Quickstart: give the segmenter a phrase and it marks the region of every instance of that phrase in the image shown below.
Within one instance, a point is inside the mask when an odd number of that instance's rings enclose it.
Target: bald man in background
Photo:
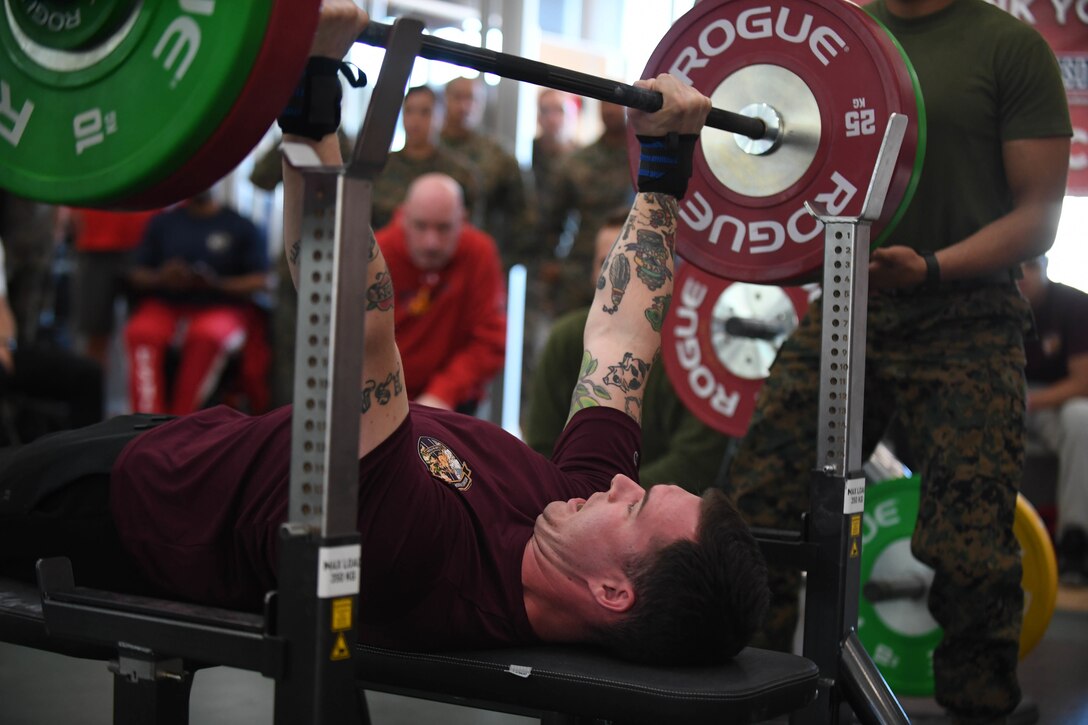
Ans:
[[[422,175],[409,187],[405,201],[392,223],[375,234],[387,263],[395,292],[395,337],[402,355],[409,399],[419,403],[473,414],[487,384],[503,366],[505,347],[505,294],[500,259],[494,239],[467,222],[461,188],[450,176],[435,173]],[[367,306],[382,304],[380,294]]]

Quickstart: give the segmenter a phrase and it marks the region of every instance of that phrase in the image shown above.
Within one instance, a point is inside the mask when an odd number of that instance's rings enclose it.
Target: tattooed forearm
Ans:
[[[626,256],[621,254],[612,259],[608,269],[608,275],[611,286],[611,307],[606,306],[602,307],[603,311],[609,314],[615,314],[623,298],[630,280],[630,264]],[[604,285],[599,284],[599,288],[603,289]]]
[[[664,320],[668,312],[669,306],[671,302],[671,295],[654,296],[649,308],[645,309],[645,316],[654,331],[661,332]]]
[[[579,380],[574,389],[570,411],[571,415],[584,408],[600,406],[602,400],[611,400],[611,394],[592,377],[598,368],[598,362],[587,349],[583,354],[583,359],[579,376]]]
[[[628,352],[618,364],[609,366],[609,371],[602,381],[607,385],[617,387],[625,393],[640,390],[650,369],[650,364]]]
[[[372,310],[376,309],[384,312],[393,309],[393,286],[391,276],[385,271],[376,273],[375,282],[366,290],[366,310]]]
[[[381,406],[389,405],[393,397],[401,395],[403,391],[400,367],[397,370],[389,374],[383,382],[372,379],[365,381],[363,388],[360,393],[361,413],[368,413],[374,401]]]
[[[298,266],[301,249],[301,240],[297,240],[292,244],[290,246],[287,255],[288,262],[293,266]]]
[[[634,253],[636,272],[639,279],[652,291],[659,289],[668,281],[672,281],[672,272],[669,265],[672,256],[671,249],[667,246],[665,235],[650,229],[636,229],[636,241],[626,245],[625,250]]]
[[[678,214],[678,202],[674,197],[666,195],[656,194],[649,195],[658,207],[652,207],[648,210],[645,222],[654,229],[669,228],[675,227]]]
[[[369,234],[368,261],[373,261],[377,257],[380,250],[377,243],[372,229]]]

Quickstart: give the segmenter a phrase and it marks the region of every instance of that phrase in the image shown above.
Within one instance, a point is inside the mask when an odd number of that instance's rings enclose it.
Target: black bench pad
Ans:
[[[753,723],[796,710],[815,698],[818,669],[809,659],[749,647],[723,666],[693,668],[653,668],[620,661],[583,647],[555,646],[447,653],[412,653],[359,645],[353,651],[358,682],[363,688],[526,715],[556,712],[582,717],[610,719],[632,724]],[[48,635],[36,586],[0,577],[0,641],[82,658],[107,659],[117,656],[113,649]]]
[[[756,722],[797,710],[816,697],[818,669],[810,660],[787,654],[748,647],[725,665],[694,668],[653,668],[614,659],[588,649],[566,646],[548,646],[459,653],[416,653],[393,651],[360,645],[355,649],[357,678],[363,688],[455,702],[464,699],[468,705],[521,714],[549,712],[614,720],[627,724],[738,723]]]

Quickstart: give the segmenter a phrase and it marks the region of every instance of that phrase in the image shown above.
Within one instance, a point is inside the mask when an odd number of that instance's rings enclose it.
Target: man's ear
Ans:
[[[626,612],[633,606],[635,598],[632,586],[628,578],[624,577],[618,580],[599,580],[591,583],[591,591],[596,603],[611,612],[618,613]]]

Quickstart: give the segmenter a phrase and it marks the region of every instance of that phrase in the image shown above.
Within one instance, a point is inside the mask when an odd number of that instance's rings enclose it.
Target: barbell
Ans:
[[[155,3],[136,0],[0,0],[4,17],[0,27],[0,185],[19,195],[56,204],[145,209],[172,203],[207,188],[235,167],[262,137],[285,104],[303,68],[317,20],[318,0],[164,0]],[[704,0],[679,20],[656,48],[642,76],[671,72],[712,98],[715,107],[696,156],[693,180],[681,209],[678,253],[717,277],[763,283],[802,279],[822,264],[820,224],[804,212],[803,201],[822,201],[836,214],[858,213],[888,117],[901,112],[912,120],[881,220],[873,234],[879,244],[910,201],[925,147],[921,95],[906,57],[887,32],[858,7],[845,0]],[[637,108],[655,110],[661,96],[635,87],[511,55],[425,35],[421,56]],[[390,27],[372,22],[359,41],[383,46]]]

